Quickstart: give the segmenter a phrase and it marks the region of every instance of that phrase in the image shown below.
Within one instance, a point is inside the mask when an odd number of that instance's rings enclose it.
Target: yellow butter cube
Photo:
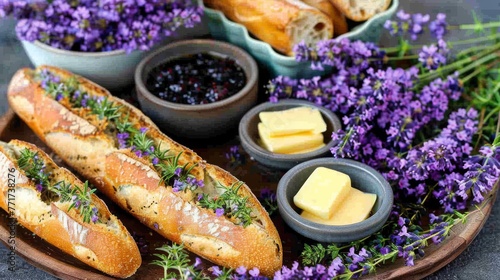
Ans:
[[[302,133],[285,136],[271,137],[267,128],[261,123],[258,123],[258,129],[260,138],[265,149],[272,152],[277,153],[292,153],[298,151],[307,149],[318,146],[323,143],[323,134]]]
[[[324,219],[329,219],[343,200],[348,196],[351,188],[351,182],[349,176],[341,172],[323,167],[317,167],[308,178],[293,199],[296,206],[304,210]]]
[[[270,136],[280,136],[293,134],[306,132],[319,133],[326,131],[326,124],[322,117],[320,112],[318,109],[307,107],[299,107],[286,110],[273,112],[263,112],[259,113],[259,117],[262,123],[267,127]]]
[[[286,153],[287,154],[298,154],[310,152],[321,148],[325,146],[324,142],[323,144],[322,142],[320,145],[310,148],[305,149],[292,152]]]
[[[368,218],[376,200],[376,194],[365,193],[352,187],[349,194],[346,198],[340,205],[330,218],[325,219],[307,211],[303,211],[300,215],[304,218],[314,222],[329,225],[346,225],[360,222]]]

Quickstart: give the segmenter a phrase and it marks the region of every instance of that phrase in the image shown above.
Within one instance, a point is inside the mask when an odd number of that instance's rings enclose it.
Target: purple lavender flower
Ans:
[[[189,176],[186,179],[186,183],[192,186],[196,186],[197,185],[197,181],[196,178]]]
[[[252,269],[248,271],[249,274],[254,277],[258,277],[260,273],[259,269],[255,267],[255,268]]]
[[[449,51],[446,44],[444,40],[440,39],[437,46],[433,44],[429,46],[424,46],[419,54],[419,60],[424,66],[430,70],[436,70],[441,66],[446,64],[447,59],[446,57]]]
[[[41,184],[36,184],[35,186],[37,191],[40,192],[44,191],[43,190],[43,185]]]
[[[306,44],[304,40],[298,44],[296,44],[293,48],[293,52],[296,60],[299,61],[314,61],[316,57],[315,52],[314,54],[313,49]]]
[[[196,183],[195,185],[196,185],[201,188],[203,188],[205,186],[204,183],[203,179],[199,179]]]
[[[177,167],[174,172],[174,175],[178,177],[180,177],[183,169],[181,167]]]
[[[122,132],[124,133],[117,133],[117,139],[119,146],[120,150],[121,149],[127,148],[128,144],[127,143],[130,137],[130,134],[126,132]]]
[[[389,247],[387,246],[383,246],[385,247],[381,247],[380,250],[379,250],[382,255],[386,255],[387,254],[391,251]]]
[[[88,93],[87,95],[86,93],[85,96],[84,94],[80,103],[83,108],[84,106],[84,108],[88,106],[88,102],[87,104],[89,97]]]
[[[130,52],[137,49],[142,50],[147,50],[167,36],[171,36],[176,30],[182,26],[190,28],[201,21],[202,9],[189,1],[122,1],[111,0],[93,1],[77,1],[78,6],[63,0],[45,1],[12,1],[0,0],[0,18],[10,15],[19,20],[16,29],[19,39],[32,41],[37,40],[57,48],[70,50],[91,52],[98,51],[108,51],[120,49]]]
[[[75,207],[78,208],[79,208],[82,203],[82,201],[76,198],[76,195],[73,199],[73,200],[75,203]]]
[[[175,179],[173,185],[173,190],[174,192],[178,192],[184,189],[185,185],[186,184],[181,181],[177,179]]]
[[[229,152],[228,151],[225,155],[226,159],[228,159],[231,165],[244,165],[246,160],[244,155],[240,152],[239,147],[238,145],[233,145],[232,147],[231,145]]]
[[[447,28],[446,15],[442,13],[438,13],[435,20],[429,23],[429,29],[433,35],[435,37],[438,39],[442,39],[446,34],[447,32]]]
[[[153,157],[152,160],[152,164],[155,165],[159,164],[159,160],[160,162],[159,158],[155,157]]]
[[[201,259],[198,257],[196,257],[195,260],[195,262],[193,266],[196,268],[200,268],[202,263]]]
[[[209,269],[211,270],[213,275],[216,276],[220,276],[224,273],[223,272],[220,268],[220,267],[217,266],[213,266]]]
[[[98,218],[98,209],[95,207],[92,208],[92,213],[91,220],[93,223],[97,222]]]
[[[236,273],[237,273],[241,276],[245,276],[247,271],[247,270],[244,266],[240,266],[236,269]]]
[[[147,127],[142,127],[139,129],[140,133],[144,134],[148,129]]]
[[[418,13],[412,15],[400,10],[397,14],[397,20],[394,21],[388,20],[384,23],[384,28],[388,30],[392,36],[402,36],[409,33],[411,39],[415,40],[423,33],[425,25],[429,22],[430,16]]]
[[[337,276],[345,272],[345,267],[341,258],[340,257],[336,257],[332,262],[328,268],[328,276],[333,277]]]
[[[420,34],[421,35],[423,33],[424,27],[428,22],[430,18],[429,14],[423,15],[419,13],[412,15],[412,25],[408,30],[411,35],[411,40],[416,40]]]
[[[215,212],[217,216],[218,217],[219,217],[223,216],[225,211],[224,210],[223,208],[217,208],[215,211]]]
[[[482,146],[478,155],[471,156],[464,164],[464,168],[466,171],[462,179],[457,181],[459,189],[456,193],[464,199],[468,199],[472,194],[474,203],[481,203],[484,199],[484,195],[492,190],[495,184],[498,180],[500,176],[500,163],[498,160],[499,149],[496,147]]]

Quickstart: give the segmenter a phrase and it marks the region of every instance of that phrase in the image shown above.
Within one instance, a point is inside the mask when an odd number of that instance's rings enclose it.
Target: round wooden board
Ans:
[[[420,279],[440,269],[450,262],[466,249],[480,231],[487,219],[492,209],[496,194],[495,191],[481,209],[475,209],[469,216],[466,223],[455,226],[446,240],[439,245],[431,245],[427,248],[425,257],[416,260],[414,266],[405,266],[402,260],[381,266],[375,273],[362,277],[362,279]],[[20,226],[17,225],[15,239],[15,252],[33,265],[61,279],[113,279],[70,256],[44,241]],[[215,143],[211,142],[182,143],[194,150],[207,161],[220,166],[248,184],[257,196],[262,188],[276,189],[277,183],[284,172],[270,170],[252,161],[247,155],[247,162],[243,165],[232,165],[225,157],[225,153],[229,151],[230,146],[239,143],[236,138]],[[158,279],[163,277],[163,268],[149,264],[154,258],[155,248],[169,242],[153,231],[141,224],[131,216],[101,195],[112,213],[119,217],[133,235],[141,238],[147,246],[143,248],[143,263],[135,275],[128,279]],[[12,139],[19,139],[34,143],[49,153],[59,165],[64,165],[60,159],[50,151],[13,112],[9,112],[0,118],[0,140],[5,141]],[[293,261],[298,259],[302,244],[309,241],[295,233],[284,223],[279,214],[274,214],[272,218],[280,234],[284,249],[284,265],[291,265]],[[7,247],[10,233],[7,213],[2,210],[0,221],[0,238]],[[213,265],[205,261],[204,267]]]

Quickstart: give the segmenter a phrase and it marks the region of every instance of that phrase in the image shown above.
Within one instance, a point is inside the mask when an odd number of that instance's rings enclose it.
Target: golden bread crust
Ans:
[[[50,148],[70,166],[85,177],[103,193],[146,225],[172,241],[182,243],[191,251],[217,264],[236,268],[242,265],[251,268],[256,267],[265,275],[272,275],[282,267],[282,244],[276,229],[269,216],[246,184],[240,187],[238,194],[248,198],[247,204],[252,210],[252,214],[255,218],[249,226],[244,227],[224,216],[219,217],[211,210],[200,207],[193,198],[195,194],[189,191],[174,192],[171,186],[165,186],[152,163],[136,156],[130,149],[119,149],[113,136],[98,123],[85,117],[85,111],[60,104],[46,95],[38,82],[32,78],[33,70],[25,70],[17,73],[13,79],[8,94],[10,105],[19,115]],[[193,151],[174,141],[163,133],[141,112],[121,99],[111,96],[106,90],[83,78],[76,76],[81,89],[92,95],[106,96],[110,102],[120,105],[122,110],[135,127],[146,127],[148,135],[161,150],[168,150],[174,154],[182,153],[178,160],[180,165],[194,166],[190,173],[197,179],[205,182],[205,189],[217,192],[216,181],[230,187],[239,181],[225,170],[207,163]],[[44,111],[54,116],[44,117],[21,110],[18,96],[22,96],[36,111],[41,104],[49,108]],[[47,69],[64,80],[75,76],[69,72],[56,68],[43,66],[38,69]],[[87,118],[86,129],[93,129],[91,133],[83,133],[81,127]],[[82,124],[73,130],[76,124]],[[25,87],[18,90],[18,85]]]
[[[332,38],[334,29],[332,22],[327,16],[317,9],[306,4],[298,0],[277,0],[273,1],[265,0],[204,0],[204,4],[208,7],[221,11],[229,19],[245,26],[249,32],[259,39],[269,44],[278,51],[291,56],[294,45],[303,41],[309,44],[313,44],[320,40],[328,39]]]
[[[125,278],[134,274],[141,264],[141,257],[137,245],[127,230],[117,218],[111,214],[104,202],[95,195],[91,196],[92,203],[97,207],[102,222],[92,223],[85,223],[81,214],[74,208],[68,211],[71,202],[63,202],[59,199],[48,204],[42,201],[40,192],[35,189],[35,183],[29,180],[17,164],[16,154],[25,148],[38,153],[38,157],[42,159],[50,169],[55,181],[63,181],[80,187],[84,184],[68,170],[57,166],[45,152],[31,144],[17,140],[12,140],[7,144],[0,145],[0,165],[5,168],[15,170],[16,176],[15,192],[16,198],[15,216],[20,224],[46,241],[85,263],[114,277]],[[0,180],[0,205],[4,210],[9,211],[7,206],[8,180],[3,176]]]

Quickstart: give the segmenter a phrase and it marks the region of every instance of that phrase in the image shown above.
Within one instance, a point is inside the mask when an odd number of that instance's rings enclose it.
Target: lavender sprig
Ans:
[[[267,188],[263,188],[260,193],[259,200],[270,216],[274,214],[278,209],[277,198],[275,192]]]
[[[253,219],[252,209],[247,202],[249,197],[241,197],[238,193],[239,189],[245,183],[241,182],[236,182],[231,187],[227,187],[219,183],[217,188],[222,189],[222,193],[217,197],[212,197],[206,194],[199,194],[198,203],[202,207],[214,210],[217,216],[227,215],[227,217],[234,218],[236,224],[239,224],[245,227],[251,224]]]
[[[164,269],[164,275],[162,279],[166,280],[169,279],[197,279],[201,280],[208,279],[224,280],[233,279],[244,279],[263,280],[268,278],[260,275],[259,269],[257,268],[248,269],[242,266],[235,269],[231,269],[217,266],[212,266],[207,269],[211,275],[204,274],[201,259],[196,258],[194,263],[190,262],[188,254],[182,244],[179,245],[174,243],[173,244],[160,247],[156,249],[163,252],[163,254],[154,254],[158,259],[153,261],[152,264],[160,266]]]
[[[99,215],[97,207],[92,202],[91,196],[96,190],[90,188],[87,181],[80,188],[79,186],[70,184],[64,181],[60,181],[55,183],[51,182],[51,172],[46,169],[46,163],[39,157],[37,152],[25,148],[21,150],[20,155],[17,160],[19,166],[25,173],[27,177],[35,183],[37,191],[42,193],[42,199],[48,203],[49,202],[57,200],[61,202],[72,202],[66,211],[70,211],[73,207],[81,214],[84,222],[87,223],[95,223],[99,221]]]

